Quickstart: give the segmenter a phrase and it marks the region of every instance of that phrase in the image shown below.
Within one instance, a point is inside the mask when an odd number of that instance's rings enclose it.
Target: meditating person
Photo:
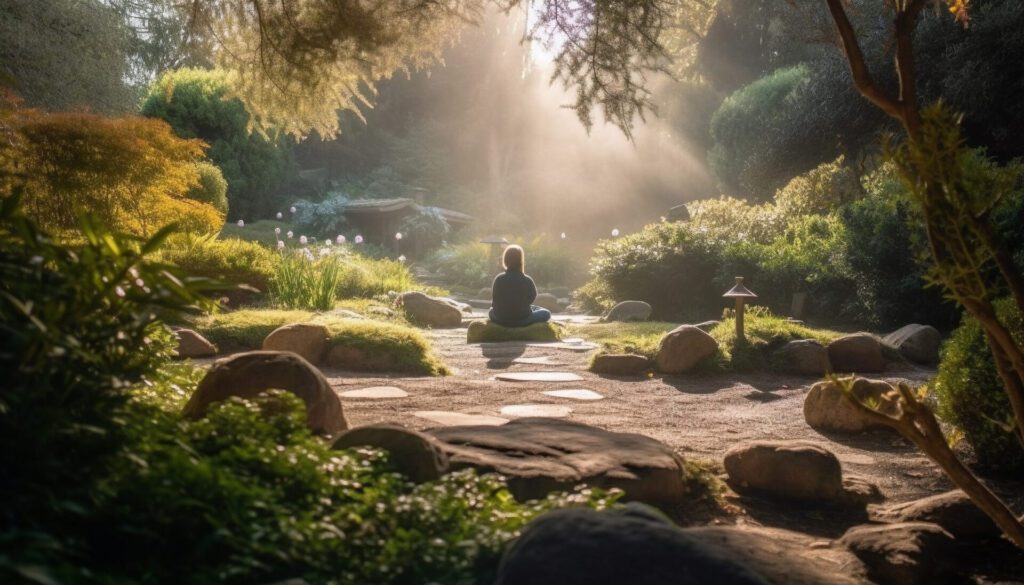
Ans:
[[[536,286],[532,278],[524,273],[524,251],[519,245],[510,245],[505,249],[502,260],[505,271],[494,279],[492,287],[492,306],[489,312],[489,319],[496,324],[508,327],[523,327],[536,323],[547,322],[552,316],[548,310],[532,305],[537,296]]]

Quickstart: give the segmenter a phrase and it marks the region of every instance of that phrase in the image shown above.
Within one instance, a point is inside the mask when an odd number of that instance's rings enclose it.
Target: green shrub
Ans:
[[[831,213],[862,195],[855,173],[845,163],[845,157],[841,155],[832,162],[823,163],[811,170],[793,178],[775,194],[775,204],[788,216]]]
[[[232,312],[205,316],[194,321],[195,329],[223,349],[259,349],[265,337],[274,330],[289,323],[318,323],[327,326],[330,335],[329,344],[344,344],[364,350],[375,357],[374,363],[367,365],[372,369],[378,369],[382,363],[388,364],[389,371],[395,371],[433,375],[446,373],[447,369],[433,354],[430,344],[419,330],[396,323],[340,318],[330,313],[314,313],[298,310],[240,310]]]
[[[71,566],[79,541],[65,530],[95,510],[94,494],[111,459],[124,451],[126,429],[122,418],[130,387],[153,377],[159,365],[169,357],[174,344],[158,316],[178,314],[200,301],[201,283],[185,278],[176,268],[149,260],[149,255],[167,234],[162,231],[146,243],[109,231],[88,219],[80,221],[82,244],[60,244],[19,213],[17,196],[0,201],[0,375],[4,379],[0,402],[0,538],[5,547],[0,559],[0,582],[21,582],[38,566],[46,566],[56,559]]]
[[[233,283],[244,283],[265,290],[274,275],[278,259],[270,250],[258,244],[237,239],[219,239],[214,235],[204,236],[192,234],[182,234],[171,237],[158,253],[159,259],[177,266],[189,274],[220,279]]]
[[[722,243],[707,236],[689,223],[675,222],[663,222],[646,226],[641,231],[611,240],[604,240],[598,243],[590,266],[591,275],[599,284],[589,285],[577,294],[578,298],[588,292],[599,292],[601,296],[593,296],[598,301],[642,300],[652,304],[652,318],[674,320],[705,320],[721,313],[721,290],[714,284],[714,277],[721,264]]]
[[[443,279],[445,283],[454,286],[461,286],[471,288],[481,288],[490,285],[494,277],[499,271],[499,267],[490,265],[489,256],[491,247],[487,244],[474,242],[447,246],[435,251],[425,260],[424,264]]]
[[[199,184],[192,188],[187,194],[188,198],[210,204],[218,211],[224,214],[228,213],[227,183],[218,167],[208,162],[200,162],[196,164],[199,177]]]
[[[297,233],[332,239],[341,233],[348,224],[345,213],[349,198],[345,193],[334,192],[329,194],[323,201],[313,202],[302,200],[296,202],[292,205],[296,210],[293,219]]]
[[[451,232],[451,227],[438,207],[420,207],[419,212],[406,218],[398,229],[421,253],[438,248]]]
[[[1006,427],[1012,420],[1011,408],[980,324],[967,316],[953,333],[942,350],[940,366],[933,386],[938,400],[938,412],[941,418],[961,429],[966,440],[973,448],[978,461],[984,465],[1017,472],[1024,472],[1024,448]],[[996,302],[997,315],[1009,328],[1018,343],[1024,342],[1024,319],[1011,298]]]
[[[723,244],[738,242],[767,243],[781,235],[786,226],[786,218],[774,204],[751,204],[743,200],[723,196],[716,199],[705,199],[692,202],[686,206],[690,215],[689,226],[704,238]]]

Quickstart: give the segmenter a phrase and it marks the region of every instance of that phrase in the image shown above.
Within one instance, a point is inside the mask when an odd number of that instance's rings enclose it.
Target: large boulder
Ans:
[[[467,331],[467,343],[478,343],[516,341],[547,342],[554,342],[560,339],[559,331],[553,323],[537,323],[524,327],[507,327],[488,321],[474,321],[469,324]]]
[[[622,510],[596,511],[584,508],[555,510],[542,515],[530,523],[505,554],[499,567],[495,585],[706,585],[769,585],[767,581],[726,553],[704,545],[700,540],[684,533],[654,511],[635,504],[629,504]]]
[[[858,478],[851,482],[844,482],[840,461],[832,452],[817,444],[804,441],[752,441],[738,444],[729,449],[725,455],[724,464],[730,486],[739,493],[802,502],[840,504],[862,504],[881,497],[877,489]]]
[[[939,351],[941,344],[941,335],[938,330],[931,326],[918,324],[909,324],[884,337],[884,342],[898,349],[903,357],[913,362],[926,365],[933,365],[939,362]]]
[[[306,406],[307,425],[316,432],[332,435],[348,428],[340,400],[320,371],[299,355],[288,352],[266,351],[252,351],[224,358],[215,362],[200,383],[184,408],[183,415],[190,418],[200,418],[211,404],[233,397],[252,398],[267,390],[276,389],[288,391],[302,399]]]
[[[181,359],[210,357],[217,354],[217,347],[200,334],[192,329],[177,329],[172,332],[177,341],[176,353],[176,357]]]
[[[843,433],[858,433],[874,428],[889,428],[873,420],[853,404],[839,385],[829,380],[816,383],[811,388],[805,398],[803,408],[805,419],[808,425],[820,431]],[[854,395],[863,401],[875,402],[883,412],[894,412],[898,395],[897,391],[885,381],[862,378],[854,379],[852,388]]]
[[[687,372],[702,360],[714,354],[718,349],[718,342],[707,333],[697,327],[689,325],[681,325],[668,333],[661,339],[658,352],[655,360],[659,371],[668,374],[678,374]]]
[[[558,299],[555,295],[548,293],[539,293],[533,303],[533,304],[540,307],[548,310],[552,312],[556,312],[560,310],[560,307]]]
[[[301,356],[312,364],[319,364],[327,347],[328,331],[324,325],[308,323],[292,323],[278,328],[267,335],[262,344],[262,349],[270,351],[289,351]]]
[[[343,449],[364,446],[380,448],[388,452],[388,461],[401,473],[417,483],[439,480],[447,468],[448,464],[447,458],[438,440],[430,435],[397,425],[387,424],[377,424],[352,429],[339,436],[332,444],[333,449]]]
[[[790,341],[774,352],[773,359],[775,366],[781,371],[794,374],[820,377],[831,371],[831,367],[827,349],[815,340],[808,339]]]
[[[414,322],[426,326],[442,328],[460,326],[462,321],[462,309],[443,299],[432,297],[418,291],[410,291],[396,296],[396,302],[402,306],[408,318]]]
[[[649,319],[652,311],[651,305],[643,301],[628,300],[620,302],[613,307],[604,318],[604,321],[611,322],[619,321],[623,322],[636,321],[645,321]]]
[[[590,370],[595,373],[612,375],[625,376],[641,374],[652,367],[651,360],[644,356],[635,354],[601,354],[595,356],[590,366]]]
[[[871,512],[872,520],[890,523],[919,522],[930,522],[938,525],[958,539],[975,540],[998,538],[1001,532],[993,520],[978,508],[962,490],[953,490],[947,492],[896,505],[874,508]]]
[[[602,488],[621,488],[626,499],[661,505],[677,504],[685,495],[684,474],[681,457],[665,444],[643,435],[613,432],[569,420],[537,417],[516,419],[502,426],[457,426],[432,429],[427,432],[441,440],[448,456],[450,470],[473,468],[483,472],[497,472],[507,477],[510,490],[520,501],[541,498],[553,491],[570,490],[579,483]]]
[[[829,343],[828,348],[829,359],[835,372],[860,373],[879,372],[885,369],[886,361],[882,353],[882,347],[878,339],[869,333],[856,333],[841,337]]]
[[[952,536],[936,524],[921,522],[855,526],[847,531],[839,542],[848,548],[864,563],[872,580],[881,585],[928,585],[957,582],[961,582],[952,572],[957,551],[956,542]]]

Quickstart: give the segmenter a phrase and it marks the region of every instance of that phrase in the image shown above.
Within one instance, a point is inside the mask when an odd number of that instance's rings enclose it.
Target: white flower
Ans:
[[[288,236],[286,237],[290,239],[293,238],[293,231],[289,230],[286,235]]]
[[[360,244],[364,241],[362,236],[360,235],[356,235],[354,239],[354,241],[356,244]]]
[[[280,219],[279,220],[283,218],[283,214],[281,212],[277,212],[276,215],[276,219]]]
[[[315,259],[311,251],[307,248],[306,247],[303,251],[304,255],[307,260],[312,261]]]
[[[346,239],[344,235],[338,235],[336,239],[336,243],[341,244],[345,243]]]
[[[332,244],[332,240],[328,238],[326,240],[325,238],[324,244],[325,246],[330,247]]]
[[[285,246],[285,244],[283,240],[278,240],[277,243],[277,247],[279,250],[283,250]]]
[[[281,228],[279,227],[275,227],[275,231],[274,229],[275,235],[280,235],[281,231]]]
[[[122,298],[126,296],[125,290],[120,286],[116,286],[118,287],[115,287],[115,293],[118,297],[122,297]]]
[[[406,257],[404,255],[400,255],[397,259],[400,263],[404,263],[406,261]]]
[[[245,226],[245,224],[244,220],[240,219],[239,219],[237,223],[237,226],[241,228]]]
[[[305,245],[308,243],[308,239],[305,235],[301,235],[303,236],[300,236],[299,241],[301,245]]]
[[[401,233],[399,232],[395,234],[395,239],[400,241],[402,238],[403,237]]]
[[[620,233],[619,229],[616,228],[611,231],[611,235],[614,237],[618,237]]]
[[[289,210],[292,214],[296,213],[296,211],[297,211],[295,206],[291,206]]]
[[[319,253],[320,257],[325,257],[330,255],[330,249],[326,247],[322,247],[324,248],[320,248]]]

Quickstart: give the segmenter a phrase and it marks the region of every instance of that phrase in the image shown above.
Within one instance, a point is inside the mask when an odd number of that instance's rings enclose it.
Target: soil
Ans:
[[[325,368],[324,373],[338,392],[371,386],[398,386],[410,394],[405,398],[380,400],[343,399],[346,417],[352,427],[389,421],[422,430],[438,424],[412,414],[417,411],[450,411],[500,417],[503,405],[546,404],[572,407],[570,419],[616,431],[638,433],[653,437],[677,449],[685,458],[704,461],[720,468],[724,453],[737,442],[756,439],[779,440],[809,440],[823,443],[839,457],[845,474],[858,475],[880,486],[888,504],[903,502],[954,489],[939,468],[907,441],[885,429],[858,435],[824,435],[805,424],[802,407],[805,394],[817,378],[770,373],[661,375],[624,377],[599,375],[587,371],[590,353],[517,342],[467,345],[465,328],[428,331],[436,350],[455,373],[444,378],[352,373]],[[728,490],[714,510],[692,519],[701,523],[767,525],[795,530],[828,539],[838,538],[849,527],[866,521],[866,513],[796,508],[736,495]],[[993,547],[991,560],[979,558],[974,583],[1023,583],[1024,559],[1006,542],[1007,548]],[[584,381],[556,383],[498,381],[493,377],[500,372],[573,372]],[[1024,509],[1024,482],[988,478],[989,485],[1019,511]],[[903,365],[876,376],[894,382],[926,383],[935,370]],[[552,397],[542,392],[563,389],[589,389],[604,395],[602,400],[586,401]],[[518,358],[546,358],[559,365],[513,362]]]

